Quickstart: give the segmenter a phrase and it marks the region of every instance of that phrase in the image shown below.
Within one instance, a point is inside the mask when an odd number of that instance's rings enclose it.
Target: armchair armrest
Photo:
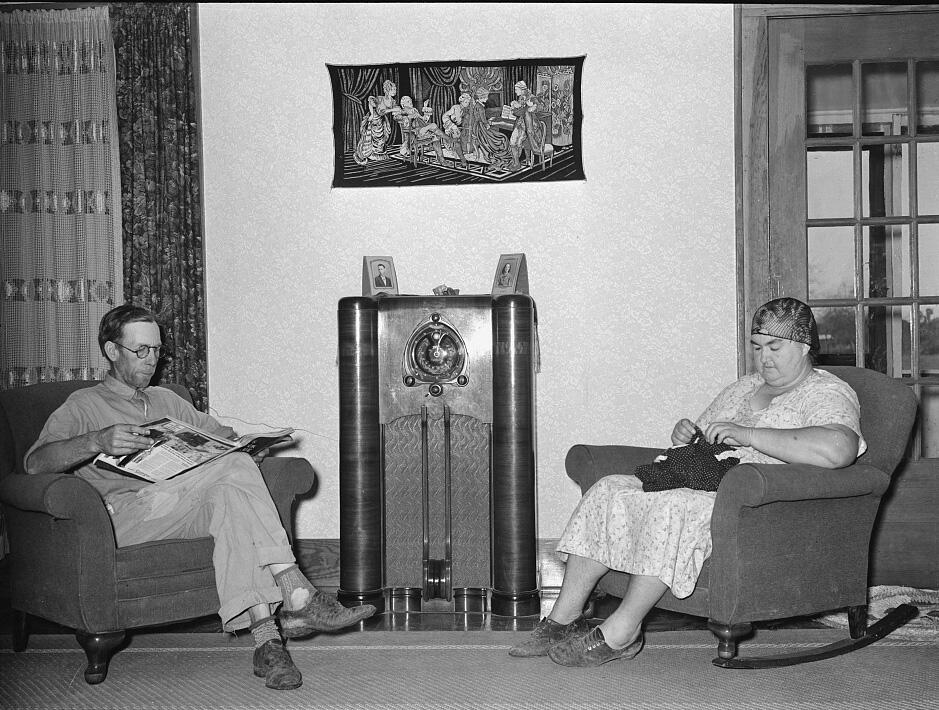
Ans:
[[[309,492],[316,481],[316,475],[314,469],[307,459],[299,457],[267,457],[261,463],[260,468],[264,478],[269,487],[279,490],[284,490],[297,495]]]
[[[717,496],[733,499],[735,505],[754,507],[772,502],[848,497],[870,495],[883,495],[891,480],[886,473],[870,465],[856,464],[840,469],[828,469],[816,466],[793,464],[741,464],[729,470],[722,480]],[[585,492],[598,480],[606,475],[621,474],[632,475],[638,466],[650,463],[662,451],[652,448],[616,445],[588,445],[578,444],[569,449],[565,463],[567,473]]]
[[[110,531],[110,520],[100,496],[90,483],[75,475],[58,473],[29,475],[17,474],[8,476],[0,482],[0,502],[6,505],[26,512],[43,513],[57,519],[71,519],[86,525],[103,526]]]
[[[620,445],[594,445],[578,444],[571,447],[566,457],[565,466],[568,476],[579,485],[583,494],[598,480],[604,476],[618,474],[633,475],[637,466],[651,463],[655,457],[661,453],[661,449]]]
[[[110,531],[110,520],[100,496],[91,484],[79,477],[71,474],[38,474],[34,475],[9,475],[0,482],[0,503],[25,512],[43,513],[57,519],[69,519],[86,525],[103,526]],[[315,481],[315,471],[306,459],[290,457],[264,459],[261,468],[265,480],[279,509],[289,511],[295,497],[311,490]]]
[[[718,499],[726,499],[725,505],[753,507],[775,502],[844,498],[873,495],[880,497],[886,490],[891,480],[887,474],[870,465],[857,464],[839,469],[828,469],[816,466],[796,464],[751,464],[739,464],[729,470],[722,479],[718,491]]]
[[[294,457],[267,457],[261,462],[260,470],[280,516],[281,522],[290,539],[293,540],[293,506],[297,497],[309,493],[315,485],[316,475],[312,466],[306,458]]]

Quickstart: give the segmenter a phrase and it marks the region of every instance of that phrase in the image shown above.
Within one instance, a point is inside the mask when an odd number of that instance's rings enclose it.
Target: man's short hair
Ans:
[[[124,326],[129,323],[138,322],[150,322],[158,324],[154,315],[145,308],[131,304],[124,304],[113,309],[104,315],[99,326],[98,341],[101,352],[106,358],[105,345],[108,341],[117,342],[121,336]]]

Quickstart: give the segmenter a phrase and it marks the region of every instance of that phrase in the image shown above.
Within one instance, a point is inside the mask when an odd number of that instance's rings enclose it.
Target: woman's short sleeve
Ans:
[[[833,375],[819,372],[820,382],[803,393],[799,403],[800,413],[806,426],[821,426],[833,424],[845,425],[860,436],[860,406],[856,393],[848,384]]]

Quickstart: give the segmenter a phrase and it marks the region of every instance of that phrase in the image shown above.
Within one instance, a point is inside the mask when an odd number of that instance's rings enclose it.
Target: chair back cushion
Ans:
[[[858,396],[861,412],[861,430],[868,444],[868,449],[858,462],[874,466],[891,476],[906,452],[918,405],[917,400],[910,387],[901,381],[874,370],[848,366],[823,366],[819,368],[826,370],[848,383]]]
[[[98,381],[73,380],[69,381],[42,383],[0,391],[0,480],[13,473],[23,474],[23,457],[38,437],[48,417],[75,391],[98,384]],[[164,385],[191,402],[190,395],[184,386],[174,384]]]

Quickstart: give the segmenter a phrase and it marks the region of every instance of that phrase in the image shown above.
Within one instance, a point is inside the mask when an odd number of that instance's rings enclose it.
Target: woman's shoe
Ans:
[[[530,637],[523,643],[513,647],[509,651],[509,656],[520,657],[537,657],[547,655],[550,647],[567,639],[585,634],[590,628],[585,618],[581,616],[568,624],[561,624],[545,617],[536,626],[531,633]]]
[[[587,667],[598,666],[617,659],[632,659],[642,650],[644,643],[644,635],[641,630],[637,639],[622,649],[612,649],[605,641],[602,630],[598,626],[585,635],[566,640],[550,648],[548,654],[552,661],[561,665],[576,667]]]

